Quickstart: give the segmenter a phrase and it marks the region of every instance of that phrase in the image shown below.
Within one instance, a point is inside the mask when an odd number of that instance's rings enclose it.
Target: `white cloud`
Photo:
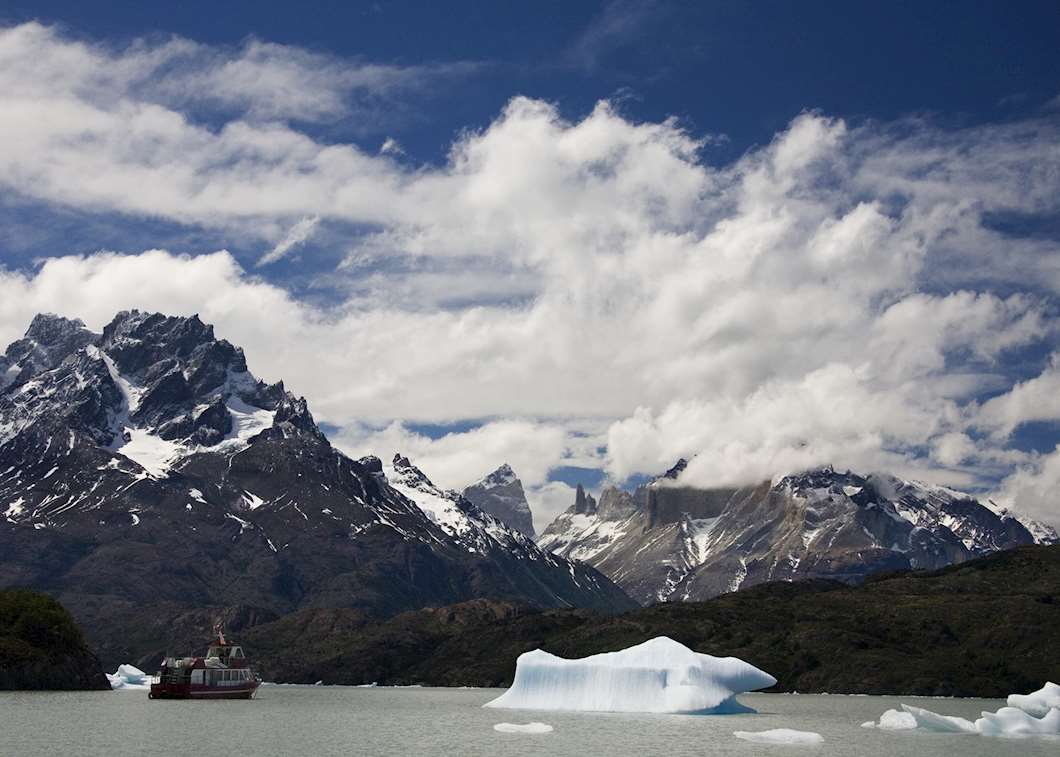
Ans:
[[[526,489],[527,499],[532,511],[535,529],[539,533],[543,532],[556,517],[574,504],[576,493],[576,489],[561,481],[552,481],[539,486]]]
[[[1028,347],[1056,350],[1060,249],[1050,238],[1001,234],[989,220],[1000,213],[1053,216],[1060,210],[1060,133],[1049,119],[953,130],[922,121],[855,125],[809,112],[800,115],[769,144],[719,168],[699,159],[700,140],[672,122],[636,123],[605,102],[574,123],[545,102],[515,97],[488,127],[460,136],[444,165],[414,167],[351,144],[324,144],[291,122],[266,122],[295,80],[313,113],[329,114],[330,84],[288,73],[307,59],[293,48],[264,47],[239,54],[240,66],[259,67],[263,82],[219,129],[199,126],[173,91],[167,67],[187,56],[187,40],[114,52],[70,41],[51,29],[30,25],[0,32],[0,186],[46,203],[159,218],[264,240],[281,256],[315,223],[371,230],[341,243],[347,263],[327,276],[347,298],[331,308],[296,300],[279,286],[250,275],[226,252],[184,258],[160,251],[49,259],[35,272],[0,274],[0,336],[13,340],[38,310],[57,310],[100,326],[123,306],[199,314],[243,347],[257,373],[307,395],[318,417],[346,428],[342,440],[350,449],[401,450],[446,486],[461,486],[507,460],[542,493],[549,469],[574,459],[605,465],[613,477],[666,469],[678,455],[697,455],[687,474],[701,484],[748,480],[819,462],[911,474],[971,486],[1030,463],[1007,439],[1022,422],[1055,418],[1056,366],[1025,368],[1011,357]],[[482,428],[432,441],[395,421],[488,420]],[[208,49],[198,73],[212,76],[231,60]]]
[[[380,154],[400,156],[406,154],[400,143],[395,138],[387,136],[385,139],[379,149]]]
[[[979,427],[991,430],[1003,438],[1008,436],[1022,423],[1037,421],[1060,421],[1060,354],[1054,353],[1049,364],[1040,375],[1017,383],[1007,392],[992,398],[983,404],[977,415],[976,423]]]
[[[320,221],[319,216],[310,216],[302,219],[293,225],[284,237],[269,252],[262,256],[257,265],[262,266],[275,262],[285,256],[293,249],[305,243],[314,233]]]
[[[593,452],[595,446],[592,439],[573,435],[566,424],[513,419],[491,421],[467,431],[449,433],[435,439],[409,430],[402,423],[394,423],[380,430],[347,425],[336,439],[337,444],[353,456],[372,454],[389,458],[398,453],[405,455],[428,474],[436,484],[445,488],[461,489],[485,476],[505,462],[511,465],[526,487],[539,487],[546,484],[549,472],[559,465],[599,465],[601,461]]]
[[[1018,468],[1002,482],[999,492],[995,495],[998,502],[1056,527],[1060,529],[1060,443],[1052,452],[1039,456],[1033,461]]]

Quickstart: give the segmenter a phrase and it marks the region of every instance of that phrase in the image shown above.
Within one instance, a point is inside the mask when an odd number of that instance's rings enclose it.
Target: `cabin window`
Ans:
[[[206,672],[200,669],[198,670],[191,670],[191,684],[204,684],[204,673]]]
[[[240,647],[235,647],[231,654],[231,657],[234,658],[240,659],[244,657],[244,655]]]

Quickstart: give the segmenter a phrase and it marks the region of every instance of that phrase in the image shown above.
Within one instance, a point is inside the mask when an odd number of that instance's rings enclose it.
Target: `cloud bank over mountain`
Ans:
[[[352,450],[411,453],[439,484],[458,488],[508,460],[544,508],[560,502],[548,473],[557,466],[603,467],[613,479],[666,470],[678,456],[692,457],[685,480],[702,485],[742,483],[825,462],[865,471],[882,469],[957,486],[985,488],[1036,517],[1057,523],[1060,450],[1033,451],[1013,439],[1023,428],[1060,423],[1056,292],[1060,289],[1060,244],[1045,222],[1060,211],[1060,121],[1057,116],[964,128],[921,118],[855,124],[817,112],[800,113],[772,140],[729,164],[712,165],[703,146],[713,135],[692,132],[678,121],[638,122],[607,101],[572,119],[548,102],[514,96],[488,125],[458,135],[441,165],[414,165],[395,150],[325,139],[315,127],[472,72],[475,64],[388,68],[258,41],[231,50],[174,38],[116,48],[79,40],[53,27],[27,24],[0,30],[0,187],[29,203],[132,219],[160,219],[217,236],[217,247],[194,251],[124,250],[73,256],[63,249],[35,265],[0,268],[0,341],[11,342],[39,310],[78,316],[97,329],[118,309],[137,307],[180,314],[198,312],[224,336],[246,348],[255,372],[268,380],[283,377]],[[257,241],[258,255],[243,260],[221,248],[234,236]],[[449,435],[418,433],[417,425],[465,422]],[[309,294],[286,285],[284,274],[310,280]]]

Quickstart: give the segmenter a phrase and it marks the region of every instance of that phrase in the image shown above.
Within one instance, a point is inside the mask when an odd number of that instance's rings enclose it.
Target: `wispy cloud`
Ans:
[[[569,48],[566,56],[571,63],[589,70],[595,70],[607,56],[635,42],[643,32],[646,24],[661,12],[660,4],[654,0],[610,0],[590,22]]]
[[[264,266],[277,261],[284,257],[293,249],[305,243],[314,233],[320,222],[320,216],[310,216],[302,219],[293,225],[284,237],[267,253],[261,257],[257,263],[258,267]]]

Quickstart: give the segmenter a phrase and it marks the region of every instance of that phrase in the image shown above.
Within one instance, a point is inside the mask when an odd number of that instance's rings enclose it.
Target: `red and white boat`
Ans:
[[[153,699],[252,699],[262,680],[253,672],[240,645],[227,642],[222,632],[217,628],[217,637],[204,657],[166,658],[151,684],[149,697]]]

